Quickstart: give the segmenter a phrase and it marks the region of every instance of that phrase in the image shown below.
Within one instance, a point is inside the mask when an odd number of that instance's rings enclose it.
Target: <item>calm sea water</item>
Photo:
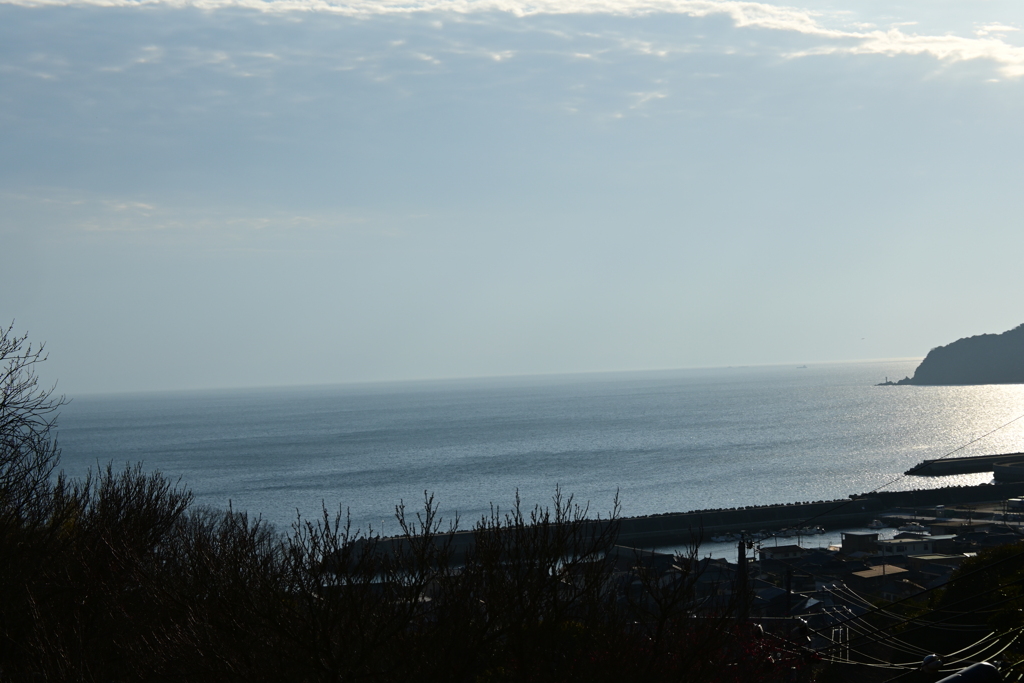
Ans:
[[[624,515],[633,515],[741,505],[839,498],[880,487],[922,459],[941,456],[1024,413],[1024,385],[961,387],[876,387],[880,380],[912,374],[916,362],[878,362],[607,374],[232,391],[74,397],[59,419],[64,470],[76,476],[95,464],[141,462],[192,488],[200,502],[249,510],[286,529],[299,511],[309,517],[324,505],[350,509],[355,526],[395,533],[394,506],[403,499],[411,510],[422,504],[424,491],[433,492],[445,517],[458,512],[465,528],[494,505],[508,507],[517,490],[526,504],[549,502],[557,484],[597,512],[607,513],[618,490]],[[1023,419],[963,450],[963,455],[1024,451]],[[990,474],[933,479],[906,478],[889,488],[898,489],[985,482]]]

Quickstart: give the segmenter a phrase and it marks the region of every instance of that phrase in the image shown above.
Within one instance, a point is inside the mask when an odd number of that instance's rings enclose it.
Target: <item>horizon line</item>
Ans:
[[[287,384],[263,384],[205,387],[134,389],[121,389],[79,392],[72,396],[93,397],[111,397],[121,395],[182,394],[212,392],[238,392],[314,388],[369,386],[455,382],[467,382],[491,380],[520,380],[548,378],[604,375],[680,372],[691,371],[766,368],[792,366],[796,369],[803,367],[868,363],[901,362],[921,361],[925,356],[880,358],[815,361],[797,361],[675,367],[643,368],[608,370],[590,370],[559,372],[543,372],[487,375],[460,375],[394,379],[358,380]]]

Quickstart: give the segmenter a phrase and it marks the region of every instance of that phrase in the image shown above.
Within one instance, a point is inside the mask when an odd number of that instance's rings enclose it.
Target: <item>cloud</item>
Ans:
[[[1001,24],[989,24],[978,27],[975,32],[978,35],[986,35],[990,33],[1002,33],[1015,32],[1021,30],[1018,28]]]
[[[987,60],[996,64],[1005,77],[1024,76],[1024,48],[1007,43],[1003,37],[1017,28],[996,22],[978,26],[971,36],[945,35],[924,35],[906,32],[915,22],[894,23],[883,29],[864,22],[840,23],[841,13],[825,13],[803,8],[740,0],[0,0],[0,4],[9,4],[30,7],[81,6],[117,8],[148,6],[201,9],[206,11],[231,8],[243,8],[266,13],[326,13],[356,17],[426,13],[462,14],[505,13],[520,17],[540,15],[597,15],[640,16],[654,14],[676,14],[699,18],[726,16],[739,28],[787,32],[823,40],[824,44],[789,54],[793,57],[842,53],[862,55],[926,55],[945,62]]]
[[[630,107],[632,109],[637,109],[642,107],[652,101],[666,98],[668,95],[664,92],[650,92],[646,93],[634,93],[636,100]]]
[[[997,64],[1001,73],[1005,76],[1013,78],[1024,76],[1024,48],[1010,45],[997,38],[971,38],[952,35],[928,35],[906,34],[897,28],[884,31],[880,30],[863,33],[853,33],[842,36],[857,41],[847,45],[822,46],[817,48],[791,53],[792,58],[817,54],[833,54],[842,53],[864,55],[926,55],[948,63],[976,60],[988,60]]]

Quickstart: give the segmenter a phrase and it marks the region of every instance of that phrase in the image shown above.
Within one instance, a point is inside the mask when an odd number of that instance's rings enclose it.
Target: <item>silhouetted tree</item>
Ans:
[[[16,335],[12,323],[5,328],[0,328],[0,513],[3,517],[2,524],[14,519],[29,517],[41,511],[41,499],[48,490],[49,479],[59,462],[60,453],[54,431],[55,423],[60,406],[66,402],[64,397],[55,395],[55,387],[40,386],[34,367],[47,359],[43,344],[36,346],[27,341],[27,334]]]

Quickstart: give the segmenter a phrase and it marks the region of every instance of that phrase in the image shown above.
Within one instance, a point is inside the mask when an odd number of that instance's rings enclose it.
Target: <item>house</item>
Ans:
[[[759,552],[759,558],[761,561],[770,560],[787,560],[802,557],[812,552],[797,545],[784,545],[775,547],[762,547]]]
[[[842,533],[841,552],[846,555],[851,555],[856,552],[869,553],[877,552],[876,542],[878,541],[878,532],[867,532],[855,531]]]
[[[931,537],[924,537],[920,538],[909,538],[876,540],[876,549],[882,556],[899,555],[906,555],[904,556],[931,554],[934,552],[934,543]]]
[[[881,564],[864,571],[852,572],[846,580],[852,589],[862,592],[878,593],[886,583],[894,579],[904,578],[908,574],[909,570],[889,564]]]
[[[988,521],[981,521],[975,520],[969,523],[962,520],[952,520],[950,521],[934,521],[929,524],[931,534],[936,535],[955,535],[972,532],[990,532],[995,523]]]

